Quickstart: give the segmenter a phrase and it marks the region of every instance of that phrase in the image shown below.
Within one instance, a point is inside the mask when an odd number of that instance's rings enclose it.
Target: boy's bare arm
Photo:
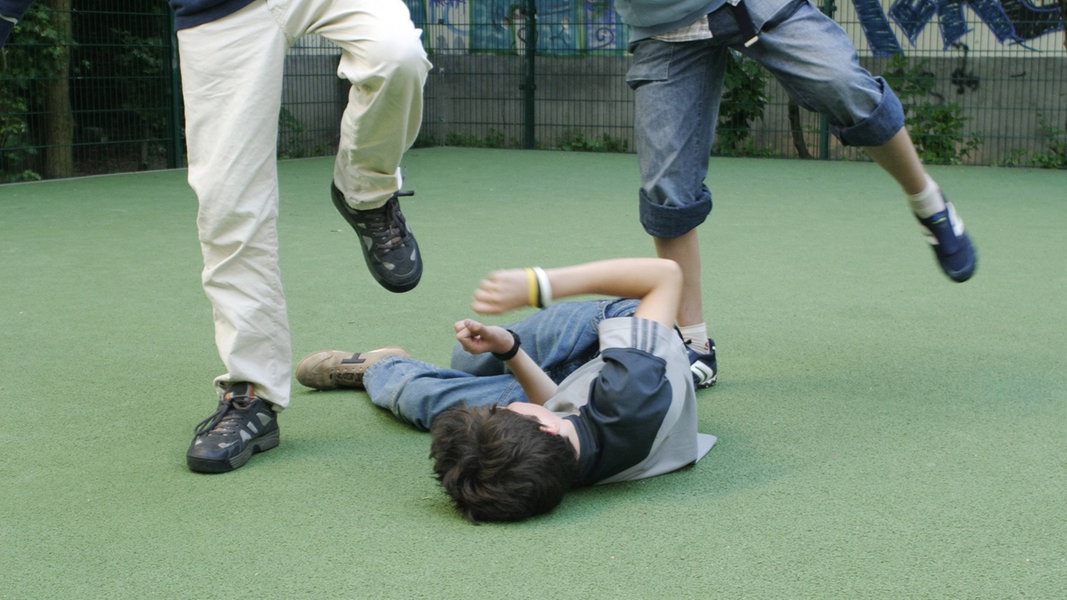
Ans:
[[[657,321],[672,328],[680,299],[682,282],[681,269],[674,261],[656,258],[626,258],[600,261],[565,267],[545,270],[553,298],[560,298],[585,294],[597,294],[640,299],[640,305],[633,316]],[[512,269],[491,272],[475,291],[471,307],[480,314],[497,314],[527,306],[531,297],[537,297],[536,282],[525,269]],[[467,351],[472,353],[491,352],[502,354],[512,349],[513,337],[507,330],[494,326],[485,326],[471,318],[455,323],[456,338]],[[557,386],[531,358],[520,348],[516,355],[507,362],[531,402],[542,404],[552,396]]]
[[[473,319],[466,319],[455,323],[456,338],[464,349],[473,354],[488,352],[499,354],[505,354],[511,349],[515,341],[511,333],[502,327],[485,325]],[[530,402],[542,405],[555,393],[557,386],[545,372],[519,347],[517,353],[507,362],[509,368],[520,384]]]
[[[597,294],[640,299],[640,305],[634,316],[656,321],[673,328],[681,293],[682,277],[680,268],[673,261],[656,258],[620,258],[545,270],[554,299],[584,294]],[[529,305],[531,279],[523,268],[491,272],[475,292],[472,306],[475,311],[484,314],[497,314]]]

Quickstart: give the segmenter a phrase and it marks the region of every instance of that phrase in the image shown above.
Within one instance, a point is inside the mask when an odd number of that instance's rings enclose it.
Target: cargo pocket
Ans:
[[[667,80],[669,73],[669,69],[676,44],[650,39],[639,41],[633,48],[633,62],[626,75],[627,85],[632,89],[636,89],[646,83]]]

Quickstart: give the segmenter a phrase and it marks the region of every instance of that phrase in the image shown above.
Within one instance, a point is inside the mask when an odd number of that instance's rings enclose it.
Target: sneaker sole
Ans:
[[[266,451],[277,447],[280,442],[280,431],[276,430],[259,438],[250,441],[243,451],[227,460],[215,461],[187,456],[187,464],[191,471],[205,473],[220,473],[232,471],[246,464],[253,454]]]

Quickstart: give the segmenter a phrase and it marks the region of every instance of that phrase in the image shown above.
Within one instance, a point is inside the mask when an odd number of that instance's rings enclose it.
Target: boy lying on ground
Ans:
[[[457,341],[449,369],[412,359],[403,349],[395,346],[359,353],[328,350],[310,354],[297,363],[296,376],[303,385],[320,390],[342,388],[365,389],[373,402],[416,428],[432,431],[431,453],[435,474],[462,514],[472,521],[516,521],[552,510],[571,487],[639,479],[673,471],[696,462],[710,450],[715,436],[698,433],[695,391],[686,349],[674,326],[682,285],[681,269],[672,260],[629,257],[554,269],[526,268],[491,272],[475,291],[472,308],[480,314],[499,314],[528,305],[545,308],[506,328],[466,319],[454,323]],[[553,299],[592,293],[620,298],[550,304]]]

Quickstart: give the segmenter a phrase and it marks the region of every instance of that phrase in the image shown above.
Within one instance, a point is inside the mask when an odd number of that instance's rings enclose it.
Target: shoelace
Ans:
[[[407,229],[400,226],[398,197],[415,195],[413,191],[397,191],[380,210],[367,211],[363,219],[363,224],[367,232],[375,242],[375,246],[381,250],[388,251],[404,244],[408,236]],[[381,241],[384,237],[385,241]]]
[[[216,412],[199,423],[195,429],[195,434],[199,435],[211,431],[218,431],[222,433],[230,433],[238,429],[241,417],[232,410],[236,409],[240,410],[247,409],[256,397],[248,395],[231,396],[228,392],[222,399]]]

